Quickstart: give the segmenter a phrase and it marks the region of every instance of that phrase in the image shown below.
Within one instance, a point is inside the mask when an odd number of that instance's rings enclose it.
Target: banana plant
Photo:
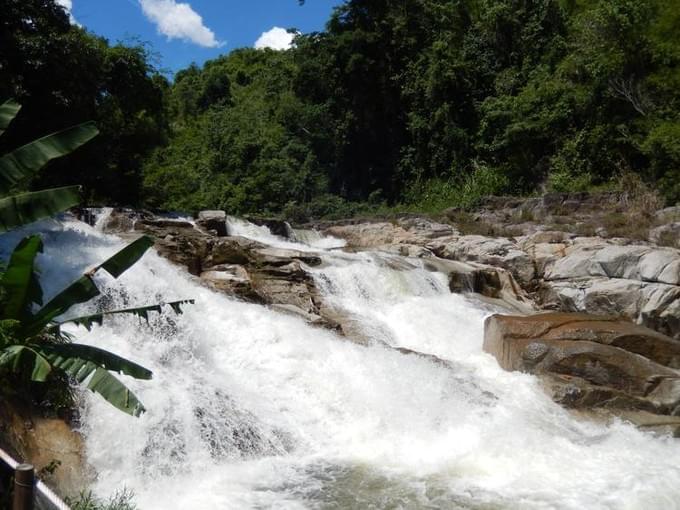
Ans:
[[[90,329],[95,324],[101,324],[107,315],[132,314],[147,319],[150,312],[161,312],[162,304],[109,311],[62,321],[57,320],[75,305],[89,301],[101,293],[92,276],[103,269],[116,279],[143,256],[154,243],[148,236],[139,238],[99,265],[89,271],[43,305],[43,291],[34,266],[36,256],[44,249],[40,236],[33,235],[23,239],[15,248],[4,271],[0,276],[0,371],[15,372],[41,384],[48,381],[53,372],[60,372],[78,383],[87,383],[87,387],[121,410],[137,417],[146,410],[137,397],[118,379],[110,373],[117,372],[139,379],[151,379],[153,373],[142,366],[100,348],[71,342],[72,338],[61,329],[65,323],[73,323]],[[71,208],[80,202],[80,186],[69,186],[7,196],[24,183],[49,161],[70,153],[98,134],[96,126],[90,121],[49,135],[20,147],[0,158],[0,196],[5,196],[0,201],[0,233],[48,217]],[[4,133],[22,106],[10,99],[0,105],[0,136]],[[167,303],[176,313],[181,313],[181,305],[194,301],[185,300]]]
[[[0,284],[6,295],[0,314],[0,320],[6,325],[12,325],[12,334],[0,337],[0,369],[22,373],[30,373],[30,380],[37,382],[45,382],[53,371],[61,371],[80,384],[89,379],[87,387],[121,410],[134,416],[139,416],[145,409],[137,397],[117,378],[110,372],[117,372],[139,379],[151,379],[153,373],[142,366],[100,348],[71,342],[60,330],[65,323],[81,324],[89,329],[96,323],[101,324],[105,316],[120,314],[133,314],[147,319],[150,312],[162,310],[162,304],[121,310],[115,310],[57,321],[57,317],[64,314],[74,305],[87,302],[101,293],[92,277],[102,269],[117,278],[138,260],[154,243],[149,237],[142,237],[125,247],[103,263],[90,270],[43,305],[43,293],[34,268],[36,256],[43,250],[43,242],[37,234],[22,240],[13,251]],[[185,300],[167,303],[175,312],[181,313],[181,305],[194,301]]]
[[[67,155],[96,136],[99,132],[93,122],[86,122],[43,137],[16,149],[0,158],[0,195],[6,195],[28,180],[49,161]],[[69,209],[80,203],[80,186],[68,186],[27,193],[17,193],[0,200],[0,233],[51,216]],[[0,105],[0,136],[4,133],[20,110],[22,106],[11,99]]]

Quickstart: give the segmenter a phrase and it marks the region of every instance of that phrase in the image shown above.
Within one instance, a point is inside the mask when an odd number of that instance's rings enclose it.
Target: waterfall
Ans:
[[[169,311],[151,316],[148,323],[135,317],[114,317],[90,332],[78,327],[68,330],[82,342],[108,349],[153,369],[153,381],[125,380],[149,410],[138,419],[123,414],[92,393],[82,393],[81,424],[87,459],[96,475],[92,488],[102,498],[126,486],[135,492],[137,503],[142,510],[303,508],[638,509],[680,509],[680,446],[675,440],[650,436],[620,421],[608,426],[578,419],[551,401],[533,376],[502,371],[492,357],[482,352],[483,318],[493,311],[485,305],[449,292],[444,275],[426,270],[419,261],[377,252],[348,253],[272,236],[266,228],[229,220],[238,233],[272,245],[320,252],[324,264],[310,270],[330,305],[351,315],[362,333],[375,341],[363,346],[260,305],[244,303],[209,290],[152,251],[118,280],[97,274],[104,292],[99,302],[118,307],[189,298],[197,301],[178,316]],[[76,221],[37,223],[30,230],[42,232],[46,246],[38,261],[50,296],[85,269],[115,252],[124,242]],[[27,230],[3,235],[1,250],[4,258]],[[447,361],[399,352],[392,347],[406,347]],[[98,304],[81,306],[80,313]]]

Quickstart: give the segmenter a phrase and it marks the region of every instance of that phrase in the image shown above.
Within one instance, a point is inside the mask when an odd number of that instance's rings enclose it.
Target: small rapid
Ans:
[[[439,509],[680,509],[680,444],[674,439],[653,437],[619,421],[609,426],[578,420],[551,401],[531,375],[505,372],[482,349],[483,319],[494,310],[482,303],[449,292],[444,275],[425,269],[420,261],[377,252],[348,253],[337,249],[343,243],[312,234],[305,243],[273,236],[268,229],[241,222],[238,233],[272,246],[319,252],[323,263],[309,270],[331,306],[350,316],[369,345],[361,345],[263,306],[245,303],[209,290],[152,251],[118,280],[98,275],[104,296],[78,310],[82,312],[98,306],[121,307],[191,298],[197,301],[178,316],[169,311],[151,315],[148,323],[135,317],[115,317],[89,332],[76,326],[69,330],[80,341],[116,352],[154,370],[153,381],[125,380],[145,404],[147,412],[138,419],[127,416],[90,393],[82,393],[81,418],[87,460],[96,474],[91,488],[104,497],[124,487],[132,489],[142,510],[203,509],[329,509],[360,508]],[[42,232],[46,247],[38,262],[50,294],[124,245],[123,241],[76,221],[38,223],[30,230]],[[3,236],[2,253],[5,258],[26,230]],[[398,346],[441,358],[420,356],[393,349]]]

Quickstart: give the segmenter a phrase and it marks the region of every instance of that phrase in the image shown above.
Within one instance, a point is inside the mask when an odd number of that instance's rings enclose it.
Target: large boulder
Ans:
[[[647,419],[649,414],[680,417],[680,342],[650,329],[619,318],[565,313],[548,313],[526,316],[492,315],[485,321],[484,350],[494,356],[502,368],[512,371],[521,371],[541,376],[556,401],[573,408],[605,410],[635,422],[634,416]]]
[[[596,238],[576,238],[558,251],[564,255],[557,254],[545,262],[537,295],[544,307],[567,311],[623,315],[637,322],[674,337],[680,338],[680,250],[636,244],[622,245]]]

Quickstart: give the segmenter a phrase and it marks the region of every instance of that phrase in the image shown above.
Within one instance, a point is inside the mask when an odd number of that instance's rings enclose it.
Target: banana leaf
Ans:
[[[133,362],[102,349],[88,345],[67,343],[63,344],[44,344],[32,347],[38,351],[55,366],[64,369],[64,364],[71,360],[80,360],[93,363],[97,366],[108,370],[118,372],[139,379],[148,380],[152,378],[152,372],[144,367]]]
[[[87,387],[94,392],[98,393],[111,404],[120,410],[136,417],[140,416],[146,409],[136,396],[122,383],[105,369],[97,368]]]
[[[39,295],[34,287],[37,283],[33,271],[34,261],[37,253],[43,251],[43,244],[40,236],[34,235],[21,240],[13,252],[0,284],[6,292],[7,297],[0,315],[3,319],[21,319],[26,313],[32,302],[41,302],[42,294],[38,283]]]
[[[104,269],[115,278],[117,278],[140,259],[149,248],[153,246],[154,242],[149,236],[142,236],[118,252],[113,256],[96,268],[98,269]]]
[[[121,382],[111,374],[102,365],[140,379],[150,379],[152,375],[150,371],[134,363],[97,348],[78,344],[42,345],[23,345],[15,344],[0,351],[0,365],[18,373],[22,373],[27,364],[31,371],[31,380],[44,383],[54,368],[61,370],[81,383],[91,375],[93,376],[88,384],[89,389],[100,394],[107,401],[119,409],[133,416],[138,416],[146,410],[136,396]]]
[[[12,121],[21,109],[21,105],[13,100],[6,100],[0,107],[0,134],[1,136],[9,126]]]
[[[48,162],[53,159],[61,157],[70,153],[96,136],[99,132],[94,123],[89,121],[46,136],[25,145],[0,158],[0,192],[8,192],[12,187],[30,177],[34,174]]]
[[[29,365],[31,372],[31,380],[39,382],[44,382],[52,369],[50,362],[37,350],[29,346],[18,344],[14,344],[0,351],[0,366],[4,366],[17,373],[23,373],[25,366]]]
[[[182,314],[181,305],[186,304],[193,304],[196,302],[193,300],[184,300],[141,307],[132,308],[107,311],[90,315],[67,319],[58,323],[57,327],[67,323],[71,323],[85,327],[89,332],[94,324],[102,325],[104,317],[122,314],[132,314],[144,319],[148,322],[148,312],[155,312],[160,313],[163,305],[169,305],[176,314]]]
[[[144,236],[131,243],[108,259],[88,274],[84,275],[56,296],[28,321],[22,330],[24,337],[30,337],[39,333],[56,317],[63,314],[74,305],[85,302],[100,294],[90,275],[100,269],[104,269],[116,278],[136,262],[153,244],[153,239]]]
[[[20,332],[23,337],[31,337],[41,332],[49,322],[56,317],[64,313],[74,305],[85,302],[97,296],[100,292],[89,275],[84,275],[51,300],[31,318],[24,325]]]
[[[56,188],[10,196],[0,200],[0,232],[4,232],[23,225],[43,219],[64,211],[80,203],[80,186],[68,186],[68,187]]]

